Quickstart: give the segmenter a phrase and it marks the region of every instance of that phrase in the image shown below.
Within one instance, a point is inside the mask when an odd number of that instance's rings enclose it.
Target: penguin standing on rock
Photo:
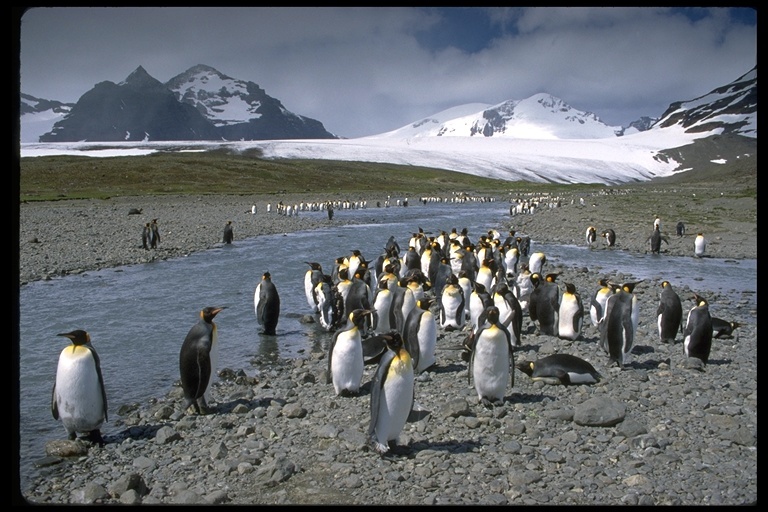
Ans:
[[[368,431],[368,438],[374,450],[383,456],[395,445],[413,407],[415,386],[414,377],[414,365],[401,337],[396,331],[389,336],[385,337],[386,350],[382,355],[371,385],[370,412],[370,421]]]
[[[51,410],[54,419],[61,420],[68,434],[68,439],[75,440],[78,432],[87,433],[90,441],[103,446],[103,440],[100,431],[103,422],[107,421],[107,400],[99,357],[91,342],[90,334],[83,330],[75,330],[70,332],[57,334],[57,336],[66,337],[73,342],[62,350],[59,357],[55,382],[52,393]]]
[[[592,226],[587,227],[586,236],[586,242],[589,247],[593,246],[592,245],[596,240],[597,235],[596,230],[596,228]]]
[[[474,386],[480,403],[488,406],[502,403],[507,386],[507,381],[510,380],[510,387],[514,387],[514,350],[509,331],[499,320],[499,310],[494,306],[490,306],[485,313],[487,323],[479,328],[475,336],[472,349],[468,375],[470,382],[474,379]]]
[[[407,316],[403,331],[403,339],[408,352],[411,356],[414,366],[415,374],[418,375],[436,363],[435,351],[437,338],[437,324],[434,316],[430,310],[433,300],[429,298],[422,298],[416,302],[416,305]]]
[[[316,262],[304,262],[308,264],[310,268],[305,272],[304,279],[304,285],[305,297],[310,308],[315,313],[319,312],[318,303],[318,298],[315,293],[315,288],[323,281],[324,277],[321,264]]]
[[[142,230],[142,248],[148,251],[151,237],[151,231],[150,222],[146,222]]]
[[[593,326],[597,327],[604,316],[606,302],[609,296],[613,293],[613,289],[609,284],[607,278],[601,278],[597,283],[601,286],[595,292],[590,303],[590,319]]]
[[[706,248],[707,242],[703,235],[703,233],[699,232],[696,237],[694,241],[694,257],[700,258],[704,256]]]
[[[665,280],[661,284],[660,301],[657,310],[657,323],[660,341],[663,343],[674,343],[677,333],[682,331],[682,305],[679,297],[669,282]]]
[[[678,237],[682,237],[685,236],[685,224],[681,221],[677,223],[676,228],[676,233]]]
[[[616,364],[620,368],[629,363],[630,355],[633,346],[639,318],[639,304],[636,296],[633,292],[635,287],[640,282],[624,283],[620,285],[613,285],[614,293],[607,298],[604,319],[598,324],[601,333],[600,344],[609,356],[609,361]]]
[[[459,279],[455,274],[451,273],[448,277],[439,300],[439,318],[440,326],[447,331],[461,330],[465,323],[465,301],[464,292],[459,284]]]
[[[160,235],[158,223],[157,224],[158,219],[154,218],[150,223],[150,236],[149,238],[150,248],[156,249],[160,241]]]
[[[554,336],[558,336],[559,318],[559,288],[555,282],[556,278],[559,274],[555,273],[547,274],[546,278],[542,278],[541,274],[535,273],[530,276],[535,288],[531,293],[528,309],[530,319],[539,329],[540,334],[545,334]]]
[[[694,294],[695,306],[689,311],[685,328],[683,333],[684,339],[684,347],[685,355],[690,358],[697,358],[707,365],[710,354],[713,335],[712,319],[709,310],[708,302],[704,297]]]
[[[584,311],[583,304],[581,297],[573,283],[565,283],[566,290],[562,295],[559,308],[558,337],[562,339],[566,339],[574,341],[580,336],[583,324]]]
[[[218,337],[217,326],[213,321],[215,317],[225,307],[206,307],[200,311],[200,319],[190,330],[185,338],[180,351],[179,360],[181,383],[185,401],[182,409],[185,413],[192,405],[197,414],[206,414],[208,410],[207,399],[210,399],[210,389],[211,377],[215,375],[218,362]]]
[[[223,229],[222,239],[222,243],[227,244],[232,244],[234,236],[233,231],[232,221],[228,220]]]
[[[260,283],[256,287],[254,295],[254,307],[258,322],[263,328],[263,333],[267,335],[275,335],[279,317],[280,309],[280,298],[276,287],[271,280],[271,273],[265,272]]]
[[[363,328],[366,317],[371,314],[371,310],[357,309],[349,313],[347,325],[338,330],[334,335],[329,348],[327,375],[327,383],[333,383],[336,395],[343,396],[351,396],[358,393],[362,382],[364,367],[363,349],[361,332]]]
[[[659,226],[657,224],[652,233],[646,241],[646,243],[650,241],[650,249],[652,254],[659,254],[661,249],[661,243],[663,242],[669,244],[667,237],[661,234]]]
[[[616,235],[614,230],[612,229],[607,229],[601,233],[601,237],[605,238],[606,244],[609,248],[615,246],[616,239]]]

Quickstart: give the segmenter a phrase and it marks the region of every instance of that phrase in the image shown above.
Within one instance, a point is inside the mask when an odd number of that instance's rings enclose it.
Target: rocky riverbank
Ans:
[[[385,458],[368,449],[366,438],[373,366],[367,368],[359,397],[338,398],[326,380],[327,353],[317,352],[292,360],[253,359],[246,368],[223,369],[213,391],[213,413],[201,416],[183,414],[180,388],[143,404],[111,404],[110,422],[122,428],[101,448],[81,442],[53,441],[48,446],[49,455],[36,461],[40,475],[20,494],[34,504],[366,504],[653,505],[740,505],[757,503],[757,365],[755,300],[694,290],[709,299],[712,315],[741,323],[734,337],[715,340],[709,365],[684,357],[681,335],[674,344],[659,343],[655,320],[660,282],[649,279],[636,289],[642,310],[631,362],[622,369],[607,366],[607,356],[598,348],[599,332],[586,320],[582,337],[575,342],[540,334],[526,317],[522,345],[514,355],[518,361],[566,351],[590,361],[604,377],[599,384],[564,387],[534,382],[518,370],[502,404],[489,409],[479,404],[459,349],[467,333],[438,331],[437,364],[419,377],[415,387],[418,410],[402,432],[399,448]],[[20,283],[86,270],[179,256],[218,244],[226,220],[235,220],[235,238],[312,228],[325,222],[300,215],[291,217],[266,214],[266,199],[207,197],[193,198],[136,198],[20,205]],[[560,207],[499,220],[499,230],[510,224],[544,242],[581,243],[588,209],[566,199]],[[750,223],[738,234],[732,224],[709,236],[712,256],[750,257]],[[558,283],[573,282],[587,302],[602,276],[593,269],[553,266],[546,271],[559,272]],[[630,233],[646,233],[653,219],[625,213],[610,218],[629,247]],[[140,226],[157,217],[165,236],[155,251],[140,248]],[[687,311],[694,289],[677,289]],[[142,215],[128,215],[129,208],[142,208]],[[611,279],[631,281],[631,275],[617,275]],[[744,243],[728,242],[731,235]]]

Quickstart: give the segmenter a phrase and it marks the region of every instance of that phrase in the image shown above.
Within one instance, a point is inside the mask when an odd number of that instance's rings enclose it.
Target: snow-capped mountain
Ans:
[[[20,142],[38,142],[41,135],[50,131],[57,122],[70,112],[74,104],[38,98],[22,93],[20,96],[20,114],[21,118],[20,129]]]
[[[505,102],[495,106],[481,103],[458,106],[420,120],[394,131],[357,139],[247,140],[180,142],[139,141],[99,145],[91,143],[51,144],[21,144],[21,156],[76,154],[92,156],[111,156],[115,154],[143,154],[197,147],[201,150],[222,149],[233,151],[260,150],[264,158],[293,158],[375,162],[438,168],[512,181],[617,184],[669,176],[691,169],[683,149],[700,147],[699,140],[716,138],[716,144],[705,144],[707,154],[697,151],[696,160],[717,166],[729,159],[756,155],[757,121],[757,71],[756,67],[736,80],[696,99],[673,103],[660,118],[643,118],[622,129],[605,125],[593,114],[576,111],[551,95],[539,94],[525,100]],[[224,104],[200,101],[203,82],[199,73],[192,73],[185,83],[194,84],[178,89],[195,101],[184,104],[196,112],[218,109],[220,127],[241,125],[236,114],[224,114],[237,102],[254,106],[242,97]],[[233,81],[226,86],[230,98],[247,92],[238,81]],[[208,84],[223,79],[203,69]],[[727,144],[739,149],[722,151]]]
[[[479,104],[471,104],[447,110],[390,132],[374,136],[394,138],[409,137],[482,137],[532,139],[593,139],[617,136],[623,132],[622,127],[614,127],[606,125],[593,113],[580,111],[572,107],[561,99],[545,93],[538,93],[526,99],[520,100],[509,100],[494,106]]]
[[[232,140],[295,139],[334,138],[319,121],[297,115],[285,109],[279,101],[269,96],[256,84],[232,79],[207,66],[193,67],[164,84],[152,77],[140,66],[119,84],[107,81],[99,83],[83,95],[68,112],[56,119],[51,129],[37,137],[40,142],[110,141]],[[27,118],[22,112],[22,126]]]
[[[683,127],[687,133],[697,133],[718,132],[722,134],[736,134],[757,138],[757,65],[753,69],[732,82],[695,99],[672,103],[655,126],[663,128],[678,125]]]
[[[280,101],[267,95],[265,91],[253,82],[233,79],[206,65],[197,65],[174,77],[165,84],[167,88],[174,92],[178,100],[193,106],[205,117],[213,123],[221,137],[226,140],[293,139],[334,138],[319,121],[292,113],[283,106]]]

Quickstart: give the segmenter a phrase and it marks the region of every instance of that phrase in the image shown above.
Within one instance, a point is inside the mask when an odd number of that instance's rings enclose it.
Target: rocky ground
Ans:
[[[376,368],[368,366],[359,397],[337,397],[326,380],[326,354],[320,351],[292,361],[253,360],[247,368],[223,369],[213,391],[214,411],[202,417],[181,412],[181,388],[142,404],[115,404],[114,421],[125,427],[101,448],[83,442],[52,441],[47,448],[49,456],[37,461],[41,474],[21,494],[24,501],[37,504],[298,504],[735,505],[757,504],[757,388],[756,311],[748,298],[707,295],[714,315],[741,323],[734,337],[715,340],[709,365],[685,357],[680,335],[673,345],[659,342],[655,322],[660,283],[647,280],[636,290],[642,309],[632,360],[622,369],[608,366],[607,356],[598,347],[599,332],[587,319],[581,338],[572,342],[539,333],[527,318],[522,344],[515,352],[515,360],[535,359],[557,352],[573,353],[591,362],[604,377],[597,385],[553,386],[533,381],[518,370],[502,404],[491,408],[479,404],[459,349],[467,333],[438,331],[437,364],[419,377],[415,386],[418,410],[404,428],[398,447],[385,458],[370,450],[365,436],[369,422],[370,380]],[[225,221],[234,219],[236,238],[314,227],[307,217],[266,216],[266,198],[208,196],[196,198],[152,198],[22,204],[20,210],[20,283],[87,270],[178,256],[218,244]],[[499,221],[546,242],[582,243],[586,224],[615,226],[623,250],[643,250],[654,218],[650,212],[628,212],[621,200],[605,200],[600,208],[571,202],[565,197],[561,207]],[[710,256],[756,258],[755,222],[724,219],[719,228],[708,233]],[[586,298],[597,286],[599,275],[587,268],[552,267],[560,283],[573,282]],[[157,217],[169,241],[153,252],[140,249],[140,226]],[[663,247],[671,254],[692,255],[692,225],[687,236]],[[691,290],[680,289],[684,309],[691,308]],[[675,219],[662,218],[665,230],[672,230]],[[265,215],[249,216],[252,203]],[[143,208],[142,215],[128,215],[129,208]]]

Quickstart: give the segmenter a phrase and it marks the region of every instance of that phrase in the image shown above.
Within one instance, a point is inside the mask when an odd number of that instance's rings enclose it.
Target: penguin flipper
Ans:
[[[94,359],[98,380],[99,385],[101,393],[103,407],[104,421],[108,421],[108,409],[106,392],[102,373],[100,363],[100,359],[96,351],[91,347],[89,347],[89,351],[90,350]]]
[[[59,419],[58,407],[56,397],[56,387],[55,382],[52,391],[51,409],[52,415],[55,420]]]

